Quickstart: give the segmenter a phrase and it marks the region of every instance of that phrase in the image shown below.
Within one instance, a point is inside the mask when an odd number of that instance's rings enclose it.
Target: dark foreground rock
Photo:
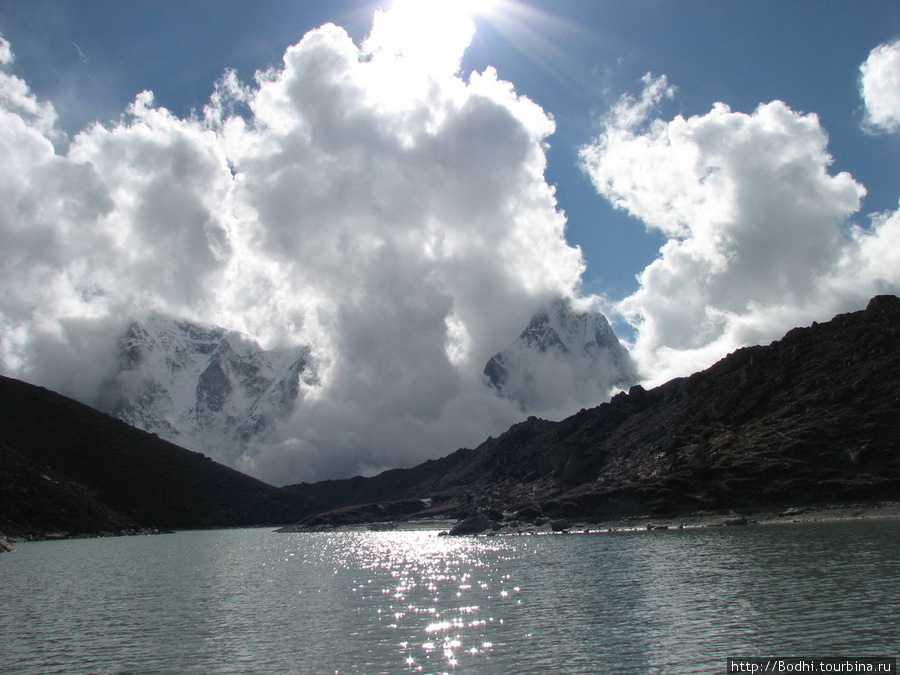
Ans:
[[[862,311],[837,316],[830,322],[791,330],[779,342],[737,350],[708,369],[649,390],[637,386],[605,403],[556,423],[531,417],[473,450],[466,449],[410,469],[390,471],[375,477],[292,487],[340,510],[344,524],[352,516],[354,503],[376,504],[416,498],[429,504],[416,515],[460,519],[492,510],[503,520],[535,523],[556,520],[601,522],[638,514],[672,514],[702,511],[743,511],[859,501],[890,501],[900,496],[900,298],[879,295]],[[334,519],[334,511],[317,515],[320,525]]]

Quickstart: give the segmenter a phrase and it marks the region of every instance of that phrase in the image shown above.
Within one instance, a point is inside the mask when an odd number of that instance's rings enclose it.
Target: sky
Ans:
[[[7,0],[0,13],[0,371],[96,403],[110,374],[113,339],[126,323],[151,311],[248,332],[265,347],[312,344],[322,374],[276,446],[261,452],[254,474],[330,477],[421,461],[500,432],[521,414],[485,394],[479,375],[488,357],[511,342],[535,311],[560,295],[604,313],[632,352],[648,387],[706,367],[740,346],[771,342],[793,327],[863,308],[869,296],[900,289],[900,3],[885,0],[797,2],[456,0],[212,2]],[[562,396],[548,417],[602,401],[601,386],[589,401]]]

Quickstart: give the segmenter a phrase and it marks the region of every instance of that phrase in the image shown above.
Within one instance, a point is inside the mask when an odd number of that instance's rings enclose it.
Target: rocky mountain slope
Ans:
[[[295,490],[337,508],[306,520],[304,527],[441,515],[459,517],[488,512],[493,519],[522,520],[563,517],[597,521],[629,514],[672,513],[706,509],[742,509],[827,502],[900,498],[900,298],[879,295],[862,311],[837,316],[830,322],[792,330],[776,343],[737,350],[708,369],[650,390],[635,386],[604,404],[555,423],[533,417],[473,450],[461,450],[443,459],[373,477],[294,486]]]
[[[484,369],[485,378],[500,394],[517,402],[524,411],[536,413],[560,408],[575,402],[575,407],[608,398],[611,390],[626,388],[637,382],[636,367],[627,351],[617,338],[605,317],[599,312],[576,311],[568,299],[555,300],[546,310],[537,313],[515,341],[490,359]]]
[[[16,450],[5,443],[0,442],[0,465],[2,469],[0,480],[0,536],[51,536],[63,533],[88,534],[135,534],[147,531],[140,524],[103,504],[93,491]]]
[[[70,534],[122,533],[157,527],[170,528],[281,523],[306,518],[304,527],[440,516],[457,518],[482,513],[494,520],[529,521],[547,517],[599,521],[628,514],[673,513],[703,509],[746,509],[859,500],[898,500],[900,492],[900,298],[879,295],[862,311],[837,316],[831,322],[795,329],[771,345],[740,349],[706,370],[647,391],[637,386],[605,403],[556,423],[532,417],[474,449],[465,449],[409,469],[395,469],[376,476],[275,488],[39,387],[0,376],[0,531],[17,536],[60,531]]]
[[[299,519],[316,508],[307,497],[276,488],[217,463],[202,454],[188,451],[54,392],[10,378],[0,377],[0,531],[11,536],[42,536],[50,532],[74,534],[125,533],[150,528],[180,528],[237,526],[284,523]]]

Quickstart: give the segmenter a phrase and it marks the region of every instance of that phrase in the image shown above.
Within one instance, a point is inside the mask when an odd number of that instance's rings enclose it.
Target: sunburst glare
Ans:
[[[370,53],[397,57],[427,73],[436,74],[452,73],[458,70],[463,53],[470,43],[475,32],[474,14],[477,3],[471,1],[435,0],[395,0],[388,9],[376,12],[371,33],[365,45],[366,50]]]

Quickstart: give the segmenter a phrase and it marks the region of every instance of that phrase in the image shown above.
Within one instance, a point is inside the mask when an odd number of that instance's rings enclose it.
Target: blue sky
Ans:
[[[519,48],[509,40],[488,42],[496,33],[487,27],[484,38],[474,43],[484,51],[473,67],[491,63],[523,92],[551,111],[560,126],[551,141],[549,180],[559,186],[561,205],[567,210],[571,240],[581,245],[592,266],[587,277],[597,276],[600,290],[615,295],[634,290],[633,277],[655,254],[662,239],[644,235],[642,226],[610,210],[575,168],[577,158],[574,150],[596,132],[596,119],[624,91],[635,91],[643,73],[666,74],[679,93],[665,112],[670,116],[704,114],[717,101],[727,102],[734,110],[750,112],[760,103],[780,99],[796,110],[817,113],[829,134],[836,170],[848,170],[869,188],[866,206],[875,212],[895,207],[900,190],[898,140],[865,134],[860,127],[861,105],[858,93],[858,69],[873,46],[900,36],[900,4],[889,2],[699,2],[545,2],[532,5],[551,19],[543,26],[537,21],[530,27],[558,51],[530,50],[527,41]]]
[[[577,149],[597,132],[597,119],[622,92],[635,91],[644,72],[665,74],[679,91],[666,110],[669,116],[703,114],[717,101],[727,102],[734,110],[750,112],[760,103],[780,99],[797,111],[817,113],[828,133],[835,171],[848,171],[869,189],[862,212],[894,209],[900,190],[900,143],[895,136],[873,135],[861,129],[862,107],[858,91],[859,66],[873,47],[900,36],[900,4],[889,0],[798,2],[763,0],[747,2],[644,0],[621,2],[557,0],[524,2],[506,17],[477,17],[478,31],[462,63],[463,73],[495,65],[500,75],[554,116],[558,128],[550,140],[548,176],[568,217],[567,239],[583,249],[589,266],[584,280],[588,289],[618,299],[637,289],[635,277],[654,256],[664,239],[600,199],[578,166]],[[139,91],[152,89],[158,103],[181,115],[204,105],[224,68],[235,68],[243,80],[252,81],[254,72],[280,62],[283,51],[308,31],[330,21],[342,26],[359,42],[370,32],[374,9],[390,3],[331,0],[327,2],[268,0],[262,3],[238,1],[134,2],[31,0],[0,5],[0,33],[10,40],[16,53],[16,70],[40,96],[52,101],[70,134],[97,120],[117,119]]]
[[[609,398],[617,372],[586,375],[577,361],[539,366],[542,408],[526,411],[498,399],[480,379],[486,360],[512,342],[534,313],[562,295],[580,308],[603,311],[625,342],[647,387],[706,367],[738,347],[775,341],[791,328],[859,309],[876,293],[900,293],[900,4],[894,1],[648,1],[404,0],[376,2],[9,0],[0,4],[0,306],[0,370],[100,406],[115,375],[114,342],[131,321],[155,313],[238,330],[268,347],[307,345],[318,368],[319,381],[304,383],[297,408],[277,439],[253,449],[242,469],[268,479],[334,477],[412,463],[477,443],[530,413],[556,418]]]

